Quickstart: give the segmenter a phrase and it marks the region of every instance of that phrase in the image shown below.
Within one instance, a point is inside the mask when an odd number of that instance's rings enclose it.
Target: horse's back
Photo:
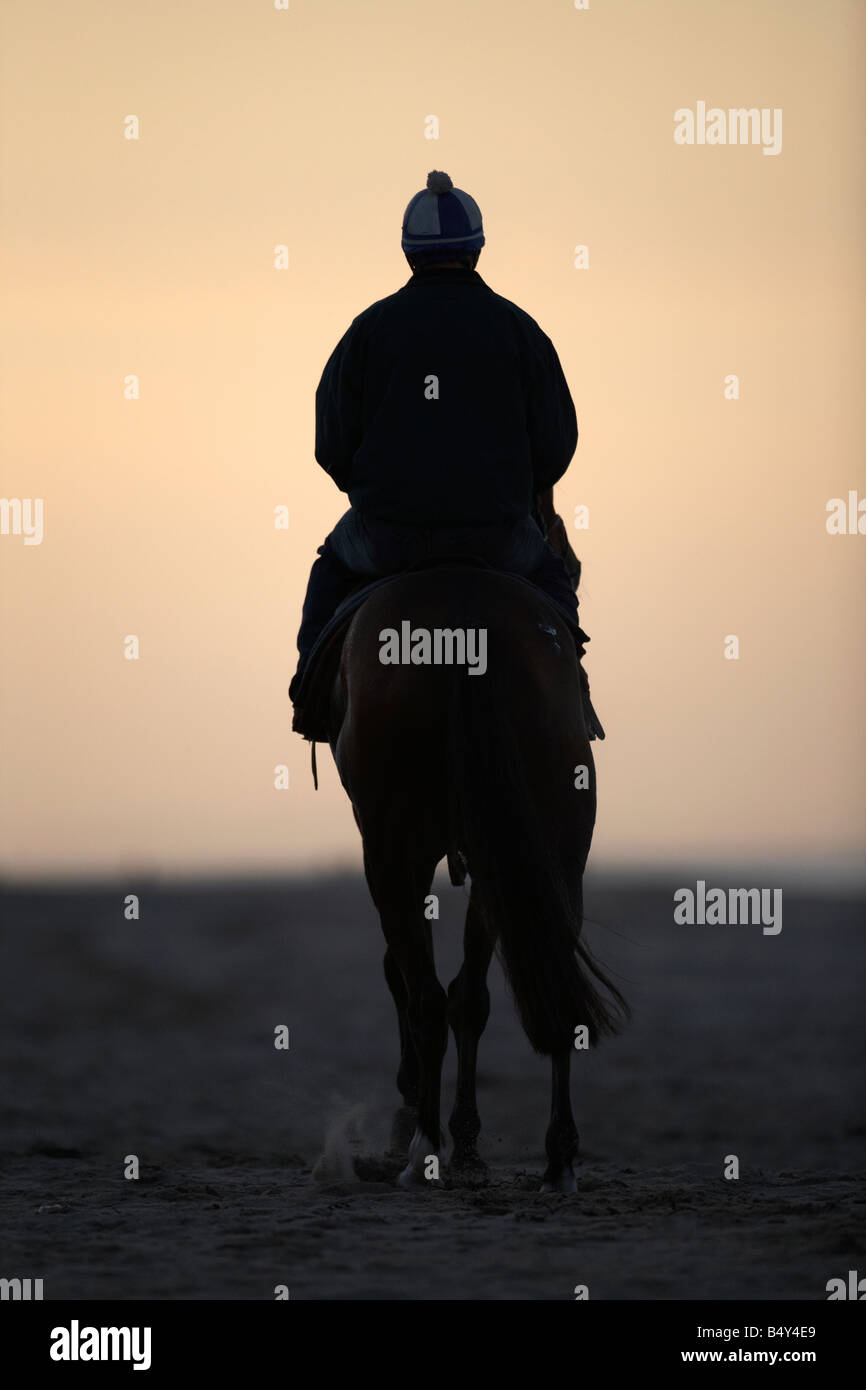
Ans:
[[[447,778],[452,722],[469,703],[481,710],[507,708],[509,726],[526,755],[547,762],[578,754],[586,742],[575,643],[562,617],[542,592],[525,581],[489,569],[447,567],[411,572],[374,592],[352,622],[344,645],[336,698],[340,730],[335,747],[338,765],[351,796],[360,770],[387,769],[389,787],[401,776],[427,779],[431,786]]]
[[[438,691],[460,667],[469,679],[489,678],[494,684],[505,678],[517,678],[518,687],[564,693],[578,686],[578,668],[574,642],[565,622],[545,593],[527,581],[486,568],[433,568],[408,573],[374,593],[352,621],[344,646],[341,667],[348,694],[363,698],[366,692],[380,694],[383,688]],[[429,662],[423,640],[413,640],[413,634],[429,634]],[[447,636],[436,641],[436,633],[465,635],[464,642]],[[395,645],[382,635],[395,632],[400,640]]]

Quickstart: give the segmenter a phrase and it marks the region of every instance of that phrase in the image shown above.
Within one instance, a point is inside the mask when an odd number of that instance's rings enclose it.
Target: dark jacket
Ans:
[[[574,452],[578,435],[574,406],[553,344],[529,315],[488,287],[477,271],[433,269],[416,274],[397,292],[377,302],[355,318],[325,366],[316,395],[316,459],[360,512],[382,519],[422,524],[514,521],[530,514],[535,493],[550,487],[562,477]],[[427,399],[428,377],[438,377],[438,399]]]

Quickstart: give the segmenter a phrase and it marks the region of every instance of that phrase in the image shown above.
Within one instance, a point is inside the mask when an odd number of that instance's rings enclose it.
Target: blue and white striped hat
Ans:
[[[428,175],[426,189],[419,192],[409,202],[404,215],[402,230],[402,249],[406,254],[434,249],[461,251],[479,250],[485,243],[480,208],[466,192],[454,187],[449,175],[441,171],[431,171]]]

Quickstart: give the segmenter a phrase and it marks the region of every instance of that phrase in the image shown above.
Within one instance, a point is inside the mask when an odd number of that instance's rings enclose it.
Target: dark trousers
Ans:
[[[407,570],[430,557],[480,557],[499,570],[529,578],[567,610],[578,627],[578,606],[576,594],[561,559],[551,549],[531,516],[512,524],[488,525],[461,525],[424,527],[380,520],[349,510],[319,548],[310,576],[298,638],[299,664],[289,692],[295,693],[300,676],[318,635],[340,605],[362,579],[375,579]],[[583,643],[589,639],[580,633]]]

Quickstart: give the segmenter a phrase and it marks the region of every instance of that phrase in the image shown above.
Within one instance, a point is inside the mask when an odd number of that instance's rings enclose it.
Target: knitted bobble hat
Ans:
[[[480,209],[472,197],[454,186],[447,172],[433,170],[428,175],[426,188],[415,194],[406,208],[402,228],[402,250],[409,255],[417,251],[441,250],[458,252],[480,250],[485,243]]]

